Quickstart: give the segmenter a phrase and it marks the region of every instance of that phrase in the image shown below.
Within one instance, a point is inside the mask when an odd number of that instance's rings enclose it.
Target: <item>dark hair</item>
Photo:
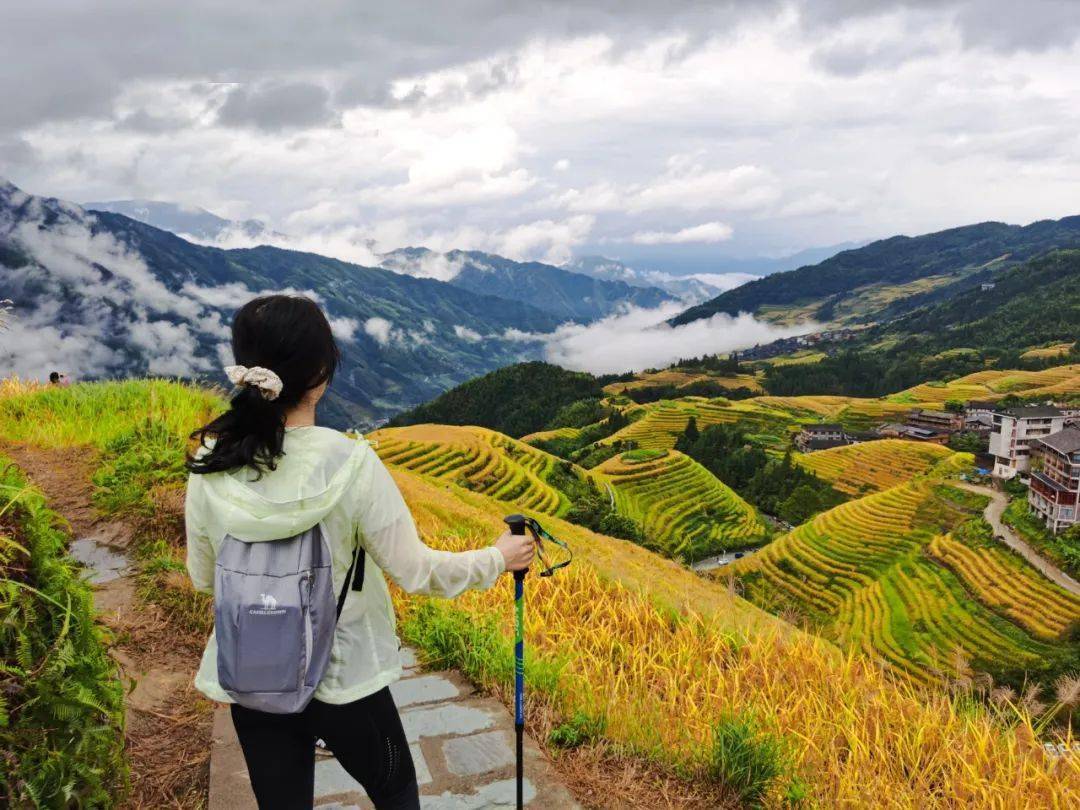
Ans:
[[[229,410],[190,435],[204,447],[207,437],[215,439],[212,448],[200,457],[188,456],[187,467],[191,472],[201,474],[225,471],[247,466],[261,472],[275,469],[277,460],[283,453],[286,412],[300,402],[307,391],[332,380],[341,356],[326,317],[315,302],[303,296],[272,295],[253,299],[238,310],[232,323],[232,346],[236,364],[266,368],[277,374],[284,385],[278,397],[268,401],[256,387],[241,386],[232,398]]]
[[[59,381],[60,375],[58,371],[52,371],[49,375],[49,381],[52,383],[56,383]]]

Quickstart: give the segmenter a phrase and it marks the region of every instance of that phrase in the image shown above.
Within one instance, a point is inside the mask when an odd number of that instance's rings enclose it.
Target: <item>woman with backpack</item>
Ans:
[[[237,389],[228,411],[193,433],[200,447],[190,459],[186,503],[187,567],[196,589],[214,594],[215,624],[196,678],[196,687],[212,700],[229,703],[257,801],[262,810],[309,808],[313,805],[315,740],[321,739],[379,808],[419,808],[418,786],[411,755],[389,687],[402,673],[394,615],[384,573],[407,591],[452,597],[467,589],[490,587],[502,572],[525,569],[535,550],[528,537],[503,533],[491,548],[455,553],[431,549],[421,541],[400,491],[368,442],[315,425],[315,407],[333,377],[340,356],[327,319],[314,301],[298,296],[273,295],[255,299],[236,312],[231,331],[236,364],[225,371]]]

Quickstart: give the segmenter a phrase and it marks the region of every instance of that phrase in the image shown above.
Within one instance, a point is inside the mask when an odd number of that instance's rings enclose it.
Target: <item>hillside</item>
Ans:
[[[676,451],[637,451],[627,452],[606,461],[592,470],[592,475],[609,487],[616,510],[641,524],[644,537],[643,544],[668,556],[690,563],[733,549],[759,545],[769,537],[768,529],[755,510],[733,491],[694,460]]]
[[[884,490],[930,471],[958,455],[946,447],[932,443],[921,443],[895,439],[876,441],[838,447],[795,456],[796,462],[849,495],[861,495]]]
[[[880,320],[977,287],[1000,270],[1054,249],[1080,247],[1080,216],[1041,221],[1024,226],[987,222],[914,237],[896,236],[837,254],[819,263],[768,276],[724,293],[708,302],[690,308],[670,321],[675,326],[722,313],[750,312],[768,320],[787,323],[805,320],[842,323]]]
[[[558,754],[552,762],[600,806],[620,807],[660,783],[669,804],[688,806],[736,806],[732,796],[748,789],[745,772],[717,741],[734,740],[763,770],[744,803],[780,807],[794,796],[818,806],[858,806],[867,795],[888,796],[899,806],[952,807],[958,795],[974,806],[1004,805],[1071,806],[1080,798],[1080,767],[1072,758],[1046,759],[1035,727],[1050,710],[985,706],[962,690],[917,689],[861,657],[848,657],[745,602],[724,583],[705,579],[632,543],[598,535],[544,514],[536,514],[552,532],[572,545],[576,562],[553,577],[528,579],[529,723]],[[131,382],[36,392],[11,385],[0,398],[0,432],[22,459],[50,460],[43,444],[93,457],[97,508],[134,523],[141,585],[134,614],[167,622],[148,650],[159,656],[181,648],[196,621],[205,633],[208,604],[195,598],[175,570],[184,553],[176,509],[183,475],[178,463],[185,435],[215,403],[196,388],[162,383]],[[475,683],[508,703],[512,694],[511,581],[503,578],[494,588],[449,600],[407,597],[394,589],[401,636],[440,667],[460,667]],[[498,533],[511,502],[395,467],[393,471],[426,541],[442,549],[484,546]],[[193,734],[191,717],[207,717],[189,692],[178,691],[155,726],[145,726],[148,715],[129,708],[129,724],[153,731],[154,748],[136,745],[126,749],[137,791],[148,791],[153,755],[202,763],[153,776],[168,793],[137,793],[147,806],[197,806],[198,774],[206,772],[197,741],[208,744],[209,725]],[[895,499],[901,513],[924,494],[916,488]]]
[[[568,463],[500,433],[480,427],[454,427],[446,425],[417,425],[404,428],[385,428],[371,434],[381,458],[386,462],[415,473],[451,482],[461,487],[547,515],[562,515],[570,505],[566,490],[585,475]]]
[[[603,395],[603,380],[587,373],[569,371],[548,363],[535,361],[504,367],[451,389],[433,400],[392,418],[388,424],[397,426],[429,422],[456,425],[474,425],[487,427],[518,437],[544,429],[562,408],[582,399],[597,399]]]
[[[1080,250],[1063,250],[1054,252],[1007,271],[995,273],[992,278],[993,288],[966,290],[946,301],[935,304],[873,331],[867,336],[870,341],[915,339],[925,346],[924,351],[960,348],[974,348],[981,352],[1020,352],[1028,347],[1063,341],[1073,342],[1080,332],[1080,298],[1075,294],[1080,281]]]
[[[540,262],[517,262],[498,255],[476,251],[453,250],[446,253],[437,253],[426,248],[410,247],[396,250],[382,256],[382,265],[393,270],[414,275],[429,275],[433,272],[452,285],[480,295],[494,296],[522,302],[548,313],[561,321],[590,322],[615,312],[627,305],[652,308],[673,298],[670,294],[653,286],[632,285],[622,280],[602,279]]]
[[[1080,643],[1062,636],[1065,626],[1080,617],[1080,604],[1018,561],[1011,566],[1023,573],[1012,584],[1024,594],[1028,608],[992,600],[984,605],[986,580],[961,579],[939,563],[955,539],[983,532],[981,520],[972,518],[979,506],[963,493],[931,480],[916,480],[840,505],[790,532],[753,556],[735,562],[728,570],[740,577],[748,597],[760,604],[788,607],[806,616],[827,636],[857,647],[918,679],[949,677],[971,668],[1018,688],[1033,678],[1047,683],[1080,664]],[[1038,621],[1041,602],[1055,592],[1070,605],[1047,644],[1045,632],[1031,633],[1031,622],[1016,623],[1010,613],[1033,610],[1032,621]]]
[[[314,255],[268,247],[225,251],[189,243],[169,233],[114,213],[90,214],[68,202],[29,196],[9,184],[0,185],[0,288],[16,305],[0,354],[0,366],[25,376],[41,378],[57,366],[78,378],[111,377],[147,374],[224,380],[219,368],[227,361],[228,323],[233,309],[260,292],[285,290],[314,294],[328,312],[344,352],[329,416],[333,425],[370,425],[490,369],[535,356],[536,346],[501,337],[507,330],[544,331],[554,328],[560,319],[524,303],[482,296],[432,279],[421,279]]]

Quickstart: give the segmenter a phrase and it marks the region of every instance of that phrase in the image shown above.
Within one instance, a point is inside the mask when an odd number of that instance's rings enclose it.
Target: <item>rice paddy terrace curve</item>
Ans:
[[[933,680],[954,667],[957,651],[982,670],[1008,677],[1021,673],[1039,673],[1069,652],[1042,640],[1021,626],[995,613],[965,588],[965,581],[934,560],[930,547],[937,536],[971,517],[947,496],[948,488],[931,478],[921,478],[841,505],[800,526],[756,554],[728,567],[743,579],[748,594],[757,602],[790,605],[812,617],[826,634],[871,655],[922,681]]]
[[[927,473],[946,460],[958,454],[946,447],[937,444],[895,439],[884,439],[876,441],[838,447],[807,454],[800,454],[793,457],[797,463],[848,495],[861,495],[884,490],[902,483],[916,476]]]
[[[597,480],[611,485],[617,511],[639,522],[642,526],[647,544],[672,557],[680,557],[690,562],[728,550],[760,544],[768,538],[768,530],[754,508],[696,461],[677,451],[633,451],[611,458],[592,471]]]
[[[399,428],[385,428],[370,434],[377,452],[384,462],[420,474],[454,483],[466,489],[482,493],[538,513],[552,515],[562,514],[570,505],[569,498],[551,482],[561,475],[582,478],[586,475],[576,466],[488,428],[422,424]]]

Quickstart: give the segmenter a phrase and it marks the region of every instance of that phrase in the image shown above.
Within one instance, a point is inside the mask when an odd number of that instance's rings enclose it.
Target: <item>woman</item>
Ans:
[[[201,447],[189,463],[186,515],[189,573],[197,590],[213,593],[216,556],[226,535],[253,543],[291,537],[319,524],[329,541],[334,592],[343,594],[327,667],[307,708],[297,714],[272,714],[237,705],[219,682],[216,637],[211,634],[196,680],[196,687],[213,700],[231,703],[232,716],[260,809],[311,808],[314,789],[314,741],[320,737],[379,808],[419,808],[418,788],[411,754],[388,686],[401,675],[398,638],[384,572],[408,592],[454,596],[469,588],[489,588],[501,573],[528,567],[534,550],[528,539],[504,533],[491,548],[457,553],[432,550],[420,541],[410,514],[389,473],[368,443],[315,425],[315,408],[338,366],[339,354],[327,320],[316,304],[304,297],[277,295],[254,299],[236,313],[231,332],[236,365],[225,370],[237,389],[228,411],[194,433]],[[354,555],[367,563],[354,572]]]

